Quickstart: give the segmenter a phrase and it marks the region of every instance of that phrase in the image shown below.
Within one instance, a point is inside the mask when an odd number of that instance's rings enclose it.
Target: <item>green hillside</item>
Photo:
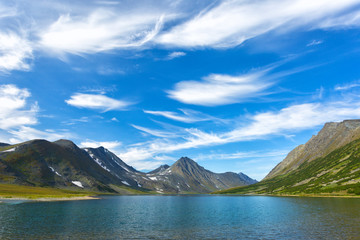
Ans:
[[[360,195],[360,140],[355,140],[344,146],[333,151],[324,157],[318,158],[312,161],[305,162],[298,167],[297,169],[282,175],[277,176],[249,186],[232,188],[227,190],[215,192],[217,194],[263,194],[286,195]]]

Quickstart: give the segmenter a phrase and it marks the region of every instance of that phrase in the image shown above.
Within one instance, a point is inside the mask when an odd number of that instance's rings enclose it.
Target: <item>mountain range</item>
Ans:
[[[205,169],[189,158],[183,156],[171,166],[163,165],[148,173],[138,171],[124,162],[112,152],[102,147],[96,148],[80,148],[69,140],[60,140],[53,142],[42,140],[34,140],[14,145],[0,143],[0,183],[14,184],[31,186],[50,187],[62,189],[79,190],[109,193],[118,193],[122,194],[137,193],[174,193],[178,194],[191,193],[208,193],[233,187],[249,185],[258,182],[241,173],[226,172],[218,174]]]
[[[250,186],[232,188],[227,190],[215,192],[221,194],[267,194],[290,195],[309,195],[313,194],[320,195],[360,195],[360,120],[346,120],[342,122],[336,122],[326,123],[319,133],[311,138],[307,143],[297,147],[288,154],[285,159],[272,169],[268,175],[261,181]]]

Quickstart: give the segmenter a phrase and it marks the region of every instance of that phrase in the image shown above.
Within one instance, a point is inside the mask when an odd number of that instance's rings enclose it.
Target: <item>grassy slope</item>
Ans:
[[[96,193],[92,192],[86,192],[84,191],[80,192],[53,188],[41,187],[35,187],[18,185],[8,184],[0,184],[0,197],[7,198],[27,198],[31,199],[42,198],[63,198],[80,197],[96,195]]]
[[[326,156],[310,162],[306,162],[300,165],[298,169],[283,175],[278,176],[249,186],[233,188],[227,190],[215,192],[217,194],[263,194],[286,195],[360,195],[360,140],[356,140],[332,152]]]
[[[128,187],[116,186],[113,187],[117,187],[118,193],[114,194],[101,192],[93,192],[81,190],[79,191],[46,187],[38,187],[19,185],[10,184],[6,184],[0,183],[0,198],[26,198],[30,199],[47,198],[69,198],[90,196],[103,195],[110,195],[127,194],[125,195],[134,194],[155,194],[151,192],[142,192]]]

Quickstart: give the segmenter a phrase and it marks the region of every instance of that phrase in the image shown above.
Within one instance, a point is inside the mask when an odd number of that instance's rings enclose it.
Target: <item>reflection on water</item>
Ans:
[[[130,196],[108,197],[98,200],[59,202],[32,202],[17,204],[0,204],[0,239],[359,239],[360,233],[360,199],[330,198],[304,198],[253,196],[221,196],[194,195],[190,196]]]

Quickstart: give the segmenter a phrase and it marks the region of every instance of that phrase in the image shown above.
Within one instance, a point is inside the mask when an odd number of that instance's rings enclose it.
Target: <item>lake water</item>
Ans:
[[[197,195],[195,196],[128,196],[106,197],[100,200],[69,201],[63,202],[13,202],[0,204],[0,239],[360,239],[360,199],[332,198],[308,198],[253,196],[219,196]]]

